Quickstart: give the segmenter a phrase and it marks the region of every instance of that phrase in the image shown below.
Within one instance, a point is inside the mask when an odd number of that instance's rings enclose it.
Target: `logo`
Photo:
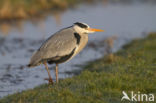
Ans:
[[[121,101],[127,100],[128,101],[143,101],[150,102],[154,101],[154,94],[150,93],[151,94],[143,94],[138,91],[139,92],[135,93],[132,91],[131,91],[129,96],[125,91],[122,91],[123,97],[122,96]]]

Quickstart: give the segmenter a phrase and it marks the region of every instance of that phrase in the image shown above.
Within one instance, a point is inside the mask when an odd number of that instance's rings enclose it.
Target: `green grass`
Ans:
[[[123,49],[114,54],[113,58],[111,58],[111,62],[108,58],[109,57],[104,57],[98,60],[89,63],[85,66],[83,71],[78,75],[71,78],[68,78],[60,81],[58,85],[50,86],[46,84],[40,86],[20,93],[17,93],[13,95],[7,96],[0,100],[0,103],[121,103],[121,99],[123,90],[127,92],[133,91],[137,93],[139,91],[142,93],[153,93],[156,97],[156,33],[151,33],[147,38],[135,40],[133,41],[129,44],[124,46]],[[130,103],[127,101],[123,101],[122,103]],[[156,103],[156,99],[155,102],[151,103]],[[141,103],[143,102],[138,102]]]

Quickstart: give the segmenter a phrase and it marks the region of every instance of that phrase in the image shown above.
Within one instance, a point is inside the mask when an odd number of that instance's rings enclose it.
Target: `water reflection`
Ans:
[[[58,12],[54,12],[52,15],[52,18],[53,16],[56,22],[57,26],[61,26],[61,20],[62,22],[61,18],[63,13],[62,11],[56,11]]]
[[[8,34],[11,29],[11,25],[7,23],[1,23],[0,26],[0,30],[2,33],[1,34],[5,36],[8,35]]]
[[[11,31],[13,28],[17,30],[17,31],[22,33],[23,31],[24,22],[25,23],[27,22],[23,20],[17,20],[13,21],[9,20],[10,21],[5,22],[7,21],[1,21],[0,24],[0,32],[1,32],[0,34],[3,35],[7,36]],[[35,25],[40,28],[41,31],[44,31],[45,29],[45,19],[47,18],[43,17],[38,17],[40,18],[33,18],[29,20],[31,21],[33,25]],[[56,26],[61,26],[61,17],[63,13],[63,11],[57,11],[56,13],[56,11],[52,13],[51,16],[53,18],[54,18]]]

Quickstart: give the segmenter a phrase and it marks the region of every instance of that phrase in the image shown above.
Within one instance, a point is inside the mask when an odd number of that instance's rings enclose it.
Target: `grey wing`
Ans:
[[[58,32],[52,36],[44,43],[43,44],[39,49],[38,52],[41,52],[38,54],[42,55],[42,59],[48,59],[50,58],[64,56],[70,54],[76,46],[77,44],[76,45],[76,40],[74,36],[74,30],[70,28],[69,29],[65,29]]]
[[[71,28],[66,28],[68,29],[64,29],[56,33],[46,40],[41,46],[32,56],[28,66],[31,67],[39,65],[42,63],[42,60],[46,60],[52,58],[64,56],[70,54],[77,46],[77,42],[75,38],[73,33],[76,32]]]

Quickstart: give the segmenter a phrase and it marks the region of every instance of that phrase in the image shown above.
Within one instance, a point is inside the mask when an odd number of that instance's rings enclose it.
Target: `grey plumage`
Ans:
[[[30,61],[29,67],[33,67],[39,65],[44,61],[52,59],[56,60],[63,56],[70,54],[74,49],[79,50],[76,52],[80,52],[81,51],[76,48],[81,44],[82,47],[79,48],[82,49],[86,44],[88,40],[88,36],[86,33],[86,35],[82,35],[81,39],[82,39],[80,44],[76,43],[79,41],[80,43],[80,40],[77,41],[77,39],[74,34],[75,33],[77,32],[72,28],[65,28],[67,29],[63,29],[59,31],[47,39],[41,46],[33,55]],[[87,41],[84,42],[83,39],[87,39]],[[78,32],[77,35],[79,35]]]
[[[36,66],[40,64],[45,60],[56,57],[59,57],[70,54],[72,51],[76,46],[76,42],[77,42],[73,34],[74,34],[75,30],[72,29],[74,28],[66,28],[68,29],[64,29],[60,31],[59,31],[47,39],[35,53],[32,57],[30,62],[30,66]]]

